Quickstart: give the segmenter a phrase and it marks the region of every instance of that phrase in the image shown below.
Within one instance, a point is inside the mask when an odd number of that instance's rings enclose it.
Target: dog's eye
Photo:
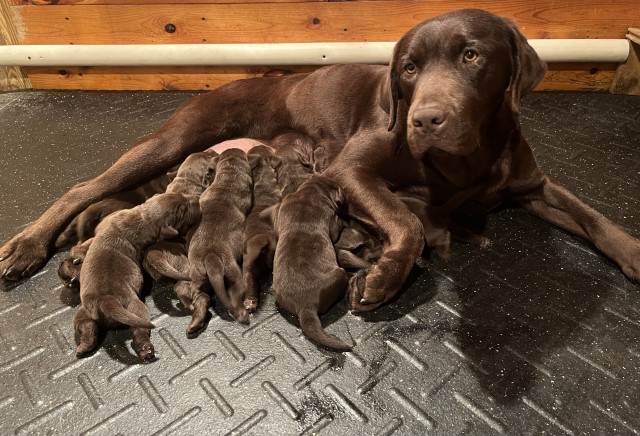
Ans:
[[[410,74],[414,74],[416,72],[416,68],[415,64],[411,63],[409,63],[404,66],[405,71]]]
[[[466,62],[473,62],[478,58],[478,54],[476,51],[468,49],[469,50],[465,50],[463,55],[465,63]]]

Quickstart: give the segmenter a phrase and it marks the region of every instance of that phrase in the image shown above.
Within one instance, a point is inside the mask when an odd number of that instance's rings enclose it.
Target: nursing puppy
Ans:
[[[244,231],[243,260],[242,268],[246,291],[243,305],[249,313],[255,312],[259,302],[259,278],[272,268],[277,239],[277,235],[271,223],[262,217],[263,211],[279,203],[282,199],[281,190],[278,184],[277,176],[274,166],[279,167],[281,159],[273,154],[269,148],[264,146],[257,146],[248,151],[248,157],[252,168],[253,190],[253,206],[247,217]]]
[[[228,149],[221,153],[218,159],[214,181],[203,193],[199,200],[202,213],[200,224],[188,235],[188,255],[190,263],[190,276],[194,287],[202,292],[197,297],[208,304],[208,288],[212,288],[219,303],[225,307],[239,323],[248,323],[248,312],[243,305],[245,289],[241,267],[243,244],[243,236],[246,218],[252,206],[252,182],[250,166],[246,154],[238,149]],[[195,314],[187,330],[188,334],[195,332],[204,326],[207,317],[197,318]]]
[[[192,154],[180,165],[174,179],[166,188],[166,192],[177,194],[198,199],[204,190],[209,186],[213,179],[217,162],[218,153],[212,150]],[[144,255],[143,266],[152,278],[157,281],[166,278],[174,280],[189,280],[189,265],[186,248],[184,243],[173,241],[159,241],[148,247]]]
[[[156,195],[141,205],[134,208],[117,212],[104,219],[96,229],[96,235],[86,255],[80,275],[80,293],[81,305],[74,319],[74,326],[77,344],[76,353],[79,357],[86,355],[97,347],[100,330],[105,328],[109,329],[122,326],[130,326],[133,339],[132,345],[140,359],[147,360],[154,358],[154,348],[150,340],[150,329],[155,327],[150,323],[148,309],[139,297],[143,284],[143,277],[140,266],[141,258],[145,247],[159,240],[176,236],[181,232],[185,232],[190,225],[199,218],[200,212],[196,196],[188,198],[182,195],[169,193]]]
[[[334,181],[321,175],[314,175],[295,192],[284,198],[279,208],[274,210],[274,222],[278,235],[278,243],[276,248],[273,275],[273,285],[277,304],[289,312],[298,316],[303,333],[313,340],[328,348],[343,351],[353,348],[336,337],[325,332],[321,324],[318,314],[326,312],[344,296],[348,283],[347,272],[338,266],[334,244],[338,238],[344,224],[338,214],[344,205],[345,199],[341,189]]]
[[[211,183],[214,177],[218,154],[213,150],[209,149],[202,152],[194,153],[188,156],[179,167],[174,178],[166,188],[166,192],[179,194],[184,196],[191,195],[200,196]]]
[[[282,164],[276,168],[278,182],[282,190],[282,196],[283,198],[295,191],[314,173],[314,145],[310,138],[300,134],[294,133],[286,133],[277,136],[270,142],[270,146],[276,150],[275,154],[282,159]]]

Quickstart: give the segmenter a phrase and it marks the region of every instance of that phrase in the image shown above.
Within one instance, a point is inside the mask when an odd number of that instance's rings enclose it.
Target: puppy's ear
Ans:
[[[256,154],[249,154],[247,155],[250,167],[252,171],[257,167],[261,160],[262,159],[260,155]]]
[[[277,224],[281,202],[271,206],[261,211],[259,215],[259,219],[266,222],[271,224],[273,228],[277,228]]]
[[[547,69],[546,63],[541,60],[533,48],[531,47],[526,38],[519,30],[514,23],[509,20],[505,20],[510,30],[511,58],[512,70],[510,83],[511,95],[511,107],[515,114],[520,114],[520,102],[523,97],[537,86],[542,80]]]
[[[171,239],[175,237],[179,236],[179,232],[174,227],[170,226],[163,226],[160,233],[161,239]]]
[[[396,61],[399,44],[396,44],[391,62],[389,66],[388,73],[382,83],[379,92],[379,104],[385,112],[389,113],[389,118],[388,131],[391,131],[395,125],[397,117],[397,108],[399,99],[402,98],[398,81],[398,76],[396,70]]]
[[[167,175],[168,177],[171,181],[174,180],[178,172],[177,170],[175,170],[167,172]]]

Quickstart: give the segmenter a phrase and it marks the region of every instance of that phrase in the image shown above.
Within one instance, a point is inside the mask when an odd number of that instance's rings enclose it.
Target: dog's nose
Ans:
[[[434,134],[438,134],[445,127],[449,113],[439,107],[428,107],[416,110],[413,114],[412,121],[413,126],[419,130]]]

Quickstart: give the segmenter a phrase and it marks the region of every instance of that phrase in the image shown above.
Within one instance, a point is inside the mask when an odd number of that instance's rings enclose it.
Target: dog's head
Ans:
[[[468,155],[478,146],[482,126],[506,102],[515,114],[519,113],[521,98],[542,80],[546,67],[521,33],[512,22],[482,10],[465,9],[448,13],[423,22],[404,35],[395,47],[386,84],[382,91],[381,105],[389,114],[389,130],[393,129],[399,117],[398,111],[406,110],[407,138],[412,155],[420,159],[431,147],[456,155]],[[510,98],[504,99],[508,89],[512,90]]]
[[[198,196],[194,195],[182,195],[175,193],[165,193],[156,195],[145,202],[143,206],[143,211],[145,218],[159,227],[161,239],[169,239],[180,234],[186,234],[190,226],[200,219],[201,213]]]

